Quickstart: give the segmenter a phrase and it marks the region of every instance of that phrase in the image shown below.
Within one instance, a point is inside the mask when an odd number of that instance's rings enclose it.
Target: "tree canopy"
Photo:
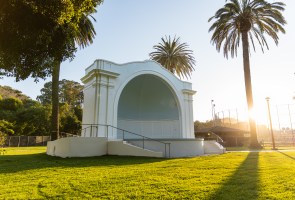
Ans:
[[[157,43],[159,44],[152,46],[156,50],[154,51],[149,54],[151,59],[158,62],[160,64],[171,72],[181,77],[186,77],[186,78],[190,77],[192,72],[194,71],[195,59],[193,55],[193,51],[189,49],[189,48],[188,44],[180,42],[180,38],[178,37],[179,38],[174,37],[172,40],[170,36],[169,37],[161,38],[161,43]]]
[[[50,0],[41,1],[35,0],[8,0],[0,2],[0,72],[6,75],[16,77],[16,80],[23,80],[30,76],[37,79],[51,75],[53,65],[55,60],[63,61],[67,59],[72,59],[76,50],[76,43],[79,45],[85,45],[85,41],[79,39],[75,40],[79,35],[88,34],[79,29],[79,25],[87,22],[86,16],[94,12],[96,6],[102,2],[101,0],[58,0],[54,1]],[[85,35],[89,38],[91,35]]]
[[[51,107],[51,103],[42,105],[40,102],[30,99],[23,99],[16,97],[11,97],[7,96],[4,98],[0,99],[0,132],[5,135],[51,135],[50,129]],[[59,112],[60,117],[59,122],[62,132],[77,134],[81,127],[82,113],[82,108],[78,105],[70,105],[66,102],[61,102]],[[65,82],[72,82],[77,83],[73,81],[63,80]],[[13,91],[15,89],[9,88]]]
[[[20,91],[12,88],[8,86],[1,86],[0,84],[0,94],[2,98],[6,98],[13,97],[23,100],[27,99],[31,99],[26,95],[24,94]]]
[[[71,106],[80,106],[83,101],[83,85],[77,82],[64,79],[60,81],[59,82],[59,102],[62,103],[66,103]],[[40,90],[41,94],[42,95],[37,96],[37,100],[44,105],[49,104],[51,104],[52,100],[52,81],[45,83],[43,88]]]
[[[17,81],[25,79],[30,76],[37,79],[52,75],[52,140],[59,138],[59,106],[58,87],[60,68],[60,63],[67,59],[73,59],[77,46],[84,47],[92,43],[96,33],[89,16],[96,12],[96,6],[102,3],[102,0],[46,0],[42,1],[36,0],[9,0],[0,2],[0,74],[4,74],[8,76],[14,76]]]
[[[282,2],[277,2],[269,3],[264,0],[229,0],[224,6],[224,7],[216,11],[215,15],[209,19],[209,22],[214,21],[209,30],[214,32],[211,38],[211,41],[219,52],[222,48],[224,55],[227,59],[229,52],[232,57],[237,56],[237,51],[242,39],[242,33],[246,31],[255,52],[255,38],[258,42],[263,52],[265,47],[269,49],[265,35],[269,36],[274,40],[275,44],[278,44],[279,38],[277,33],[279,32],[286,33],[283,27],[286,23],[285,19],[282,14],[284,10],[285,4]]]

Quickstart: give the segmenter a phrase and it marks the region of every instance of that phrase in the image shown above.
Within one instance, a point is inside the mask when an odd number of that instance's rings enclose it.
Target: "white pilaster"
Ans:
[[[183,138],[195,138],[194,131],[193,113],[193,96],[196,92],[196,91],[185,89],[183,89],[182,92],[183,92],[184,100],[184,117],[183,115],[184,123],[183,121],[184,126],[183,130],[184,130],[183,134]]]
[[[106,126],[112,124],[113,109],[112,102],[110,99],[113,95],[113,89],[115,80],[119,74],[99,69],[94,69],[81,79],[83,83],[87,84],[92,83],[87,87],[91,87],[85,96],[84,104],[93,106],[85,106],[83,113],[88,112],[86,116],[92,116],[92,121],[89,117],[89,119],[83,115],[83,124],[87,123],[88,124],[93,124],[95,127],[91,128],[92,132],[88,130],[85,136],[96,137],[106,137],[111,129]],[[86,92],[86,90],[83,91]]]

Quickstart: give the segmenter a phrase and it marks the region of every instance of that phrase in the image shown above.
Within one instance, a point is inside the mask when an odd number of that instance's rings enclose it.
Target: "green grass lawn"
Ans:
[[[254,150],[246,146],[241,146],[243,147],[226,147],[226,150],[229,151],[245,151]],[[295,146],[281,146],[277,145],[275,146],[277,150],[294,150],[295,152]],[[266,145],[268,146],[265,146],[261,149],[264,150],[272,150],[272,146],[270,145]]]
[[[30,148],[8,148],[5,155],[0,155],[0,199],[83,199],[191,199],[225,199],[234,200],[243,199],[247,200],[262,199],[295,199],[295,152],[254,152],[246,153],[236,152],[217,155],[178,159],[168,159],[133,157],[125,157],[109,156],[86,158],[69,158],[65,159],[47,156],[44,147],[34,147]]]

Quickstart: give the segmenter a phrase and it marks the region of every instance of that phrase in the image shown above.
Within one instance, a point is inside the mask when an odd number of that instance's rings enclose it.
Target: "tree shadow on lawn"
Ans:
[[[258,162],[259,152],[250,152],[247,157],[243,162],[237,169],[233,175],[211,196],[208,198],[211,200],[227,199],[242,200],[249,200],[249,199],[253,200],[258,198],[259,181],[258,166]]]
[[[286,156],[294,160],[295,160],[295,157],[293,157],[281,151],[276,151],[284,155],[285,156]]]
[[[103,167],[106,166],[118,166],[142,164],[152,163],[157,162],[162,162],[168,159],[162,158],[139,157],[121,156],[101,156],[95,157],[73,158],[64,158],[48,156],[47,154],[43,153],[36,153],[38,154],[16,155],[10,155],[0,156],[0,173],[12,173],[27,170],[36,169],[49,168],[60,167],[65,168],[69,167],[73,168],[99,166]]]

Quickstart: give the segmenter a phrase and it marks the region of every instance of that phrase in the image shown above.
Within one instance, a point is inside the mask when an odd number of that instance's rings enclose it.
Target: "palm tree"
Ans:
[[[285,33],[283,26],[286,22],[282,14],[285,4],[281,2],[268,3],[264,0],[229,0],[229,2],[225,4],[223,8],[219,9],[214,16],[209,19],[209,22],[215,20],[208,32],[213,31],[211,42],[215,45],[218,52],[223,48],[224,55],[227,59],[230,51],[232,57],[237,56],[237,50],[242,40],[243,54],[244,76],[248,109],[249,113],[253,108],[253,103],[249,56],[249,39],[251,42],[255,52],[254,40],[257,40],[263,52],[265,45],[268,50],[268,45],[264,35],[266,34],[272,38],[277,46],[279,39],[277,33],[280,32]],[[250,142],[250,147],[259,147],[256,130],[256,122],[249,116],[250,132],[251,137]]]
[[[194,71],[195,59],[193,55],[193,51],[189,49],[188,50],[189,46],[185,43],[180,43],[180,38],[178,38],[174,37],[172,41],[169,35],[168,39],[167,36],[165,38],[161,37],[162,43],[155,44],[153,47],[156,51],[153,52],[149,54],[151,59],[158,62],[160,64],[171,72],[178,75],[180,77],[185,77],[187,78],[191,76],[192,71]]]
[[[83,15],[78,24],[78,28],[72,28],[70,27],[67,31],[68,27],[62,30],[66,32],[71,34],[67,35],[66,34],[65,41],[66,45],[64,46],[75,46],[75,42],[79,47],[83,48],[92,43],[94,37],[96,33],[92,23],[88,16],[86,14],[84,15]],[[63,62],[62,56],[56,56],[55,59],[54,65],[52,71],[52,133],[53,131],[51,140],[55,140],[55,139],[59,138],[59,95],[58,97],[59,91],[59,83],[60,67],[62,60]],[[90,16],[94,19],[90,14],[89,16]]]

